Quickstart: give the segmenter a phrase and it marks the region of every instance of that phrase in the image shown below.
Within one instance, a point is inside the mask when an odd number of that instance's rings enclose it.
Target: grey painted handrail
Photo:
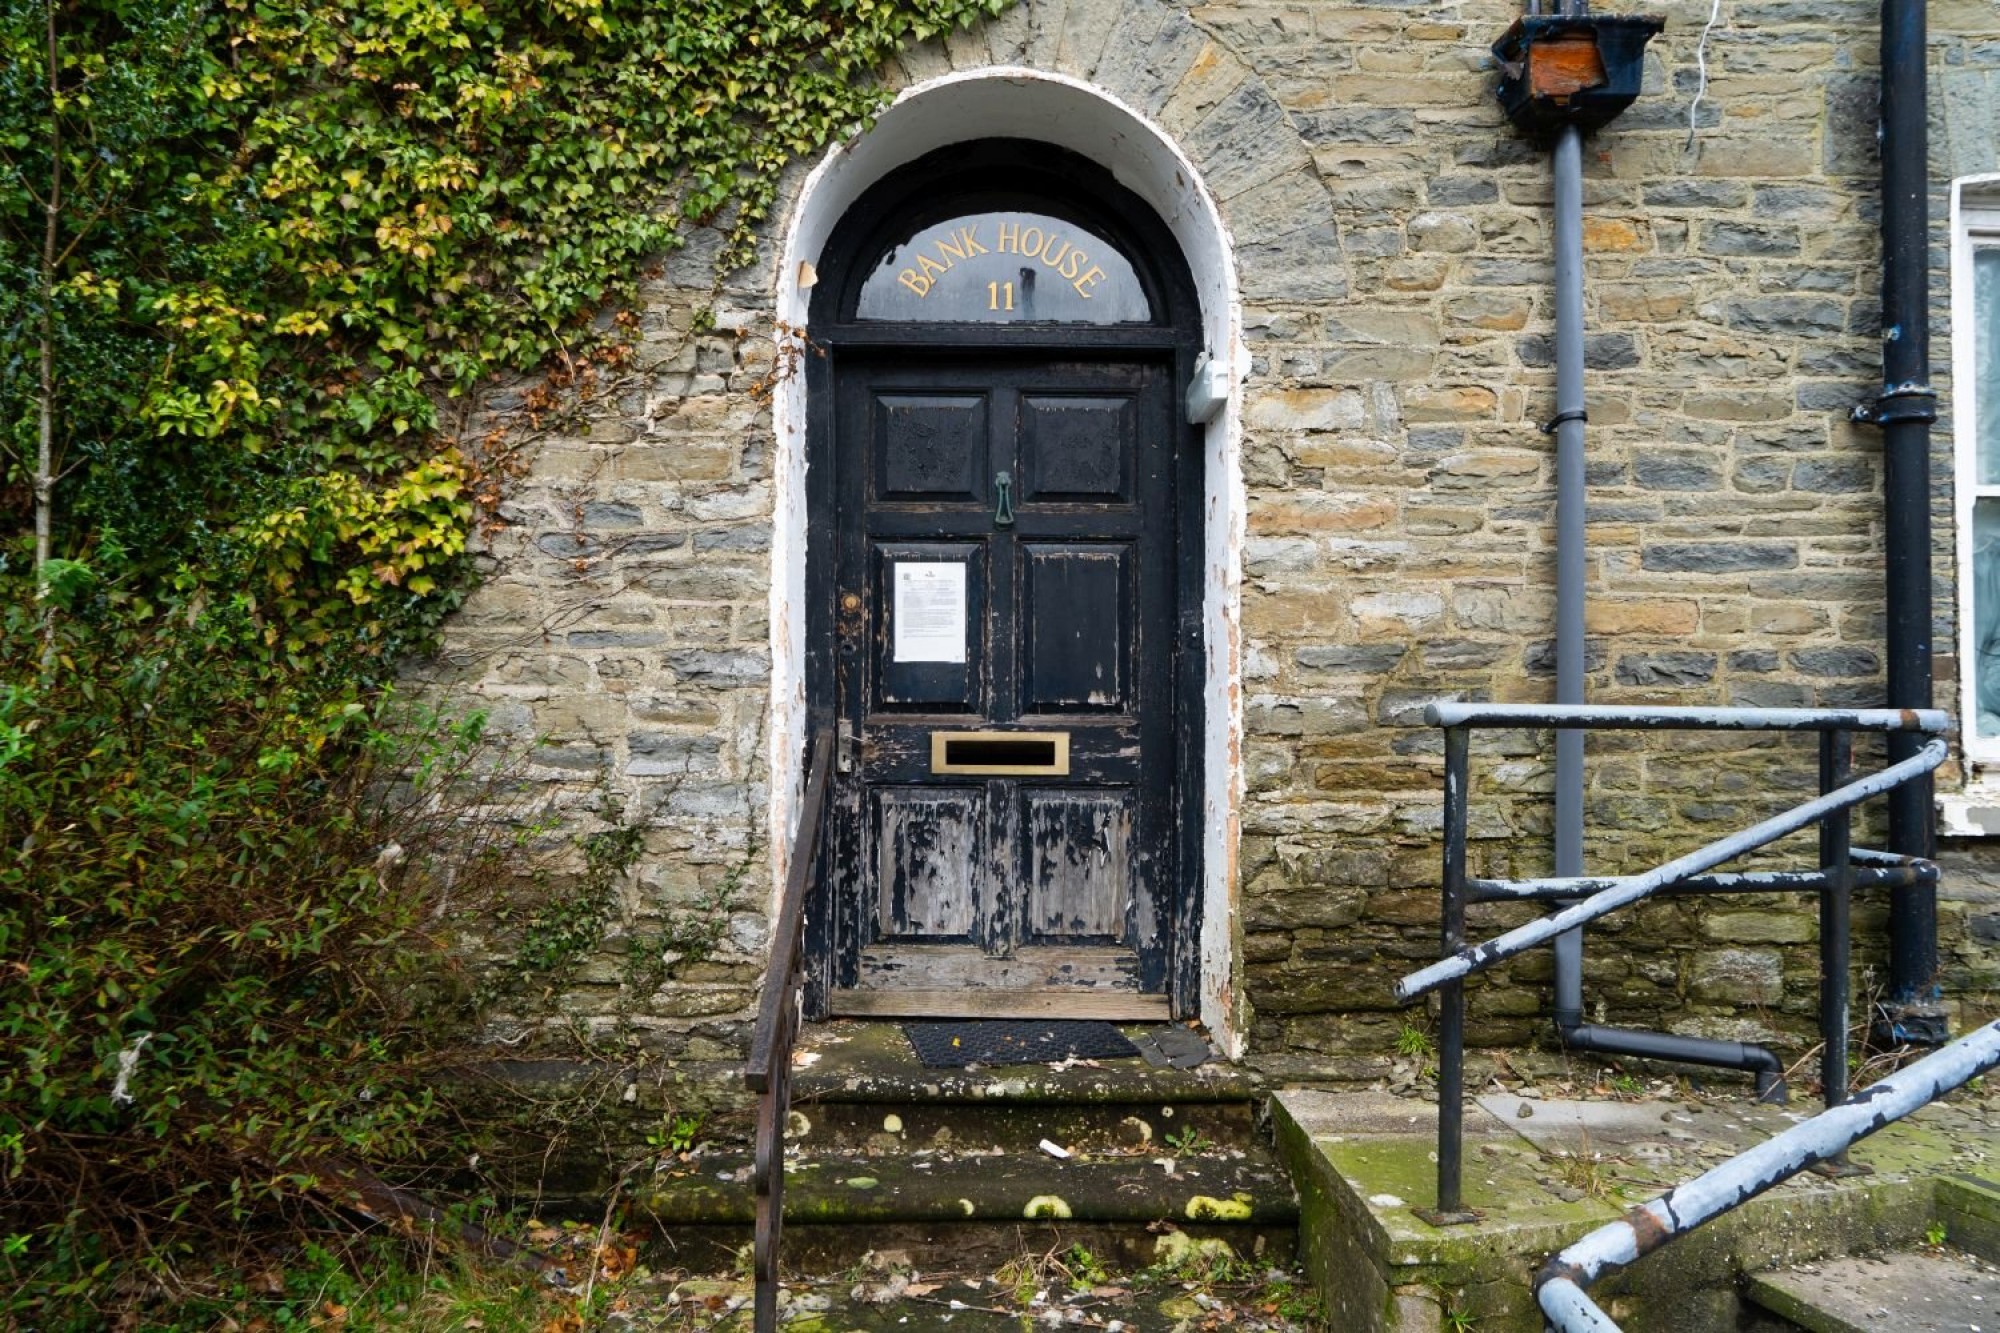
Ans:
[[[1936,883],[1937,865],[1925,859],[1852,848],[1851,811],[1865,799],[1922,779],[1946,759],[1951,718],[1940,710],[1655,708],[1581,705],[1500,705],[1442,702],[1426,709],[1427,719],[1444,730],[1444,794],[1439,961],[1406,977],[1394,988],[1400,1002],[1438,991],[1438,1186],[1435,1205],[1413,1210],[1433,1226],[1473,1222],[1480,1214],[1465,1205],[1462,1187],[1465,982],[1472,974],[1545,943],[1557,945],[1557,1028],[1565,1048],[1740,1069],[1754,1074],[1760,1100],[1785,1101],[1784,1064],[1761,1046],[1585,1023],[1579,1006],[1565,1010],[1561,987],[1565,947],[1587,923],[1656,894],[1797,891],[1817,893],[1820,901],[1820,1004],[1822,1097],[1829,1108],[1846,1101],[1851,895],[1858,886],[1907,888]],[[1585,876],[1579,864],[1565,867],[1559,846],[1557,877],[1517,881],[1475,878],[1466,873],[1472,732],[1478,727],[1556,731],[1557,741],[1580,741],[1579,729],[1773,731],[1817,734],[1819,752],[1819,795],[1803,804],[1639,876]],[[1811,870],[1711,873],[1719,865],[1817,822],[1820,858]],[[1468,903],[1502,901],[1557,901],[1559,911],[1468,948],[1464,928]],[[1929,736],[1920,750],[1865,778],[1851,779],[1852,739],[1859,730],[1898,733],[1912,743]]]
[[[1476,946],[1464,948],[1403,978],[1394,989],[1397,1000],[1405,1003],[1451,981],[1458,980],[1547,942],[1559,935],[1647,897],[1667,885],[1705,871],[1818,821],[1829,813],[1847,809],[1941,765],[1949,752],[1946,741],[1935,738],[1912,758],[1858,780],[1710,844],[1647,873],[1626,879],[1554,914],[1540,918]]]
[[[1586,1235],[1549,1260],[1535,1279],[1537,1301],[1556,1333],[1617,1333],[1619,1327],[1583,1290],[1597,1280],[1616,1274],[1651,1252],[1822,1161],[1836,1158],[1852,1145],[2000,1064],[2000,1020],[1978,1029],[1853,1095],[1851,1099],[1767,1140]]]
[[[1493,727],[1644,730],[1813,731],[1914,732],[1941,736],[1951,729],[1951,714],[1935,709],[1822,709],[1701,707],[1667,708],[1647,706],[1506,704],[1442,701],[1426,705],[1425,722],[1434,727]]]

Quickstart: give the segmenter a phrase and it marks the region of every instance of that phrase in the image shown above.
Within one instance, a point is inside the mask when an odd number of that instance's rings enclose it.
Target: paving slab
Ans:
[[[1568,1099],[1494,1088],[1466,1107],[1463,1197],[1480,1218],[1470,1226],[1432,1227],[1415,1211],[1436,1199],[1435,1102],[1383,1092],[1353,1094],[1290,1090],[1275,1094],[1273,1124],[1301,1197],[1301,1255],[1331,1305],[1334,1326],[1360,1331],[1424,1327],[1449,1315],[1477,1318],[1480,1330],[1539,1330],[1542,1322],[1528,1295],[1528,1278],[1548,1256],[1591,1230],[1810,1116],[1816,1106],[1767,1107],[1744,1098]],[[1872,1171],[1840,1180],[1809,1173],[1791,1180],[1608,1282],[1600,1293],[1614,1316],[1635,1333],[1737,1327],[1739,1276],[1747,1271],[1914,1243],[1939,1216],[1941,1180],[1983,1181],[2000,1146],[1990,1102],[1934,1106],[1857,1144],[1850,1157]],[[1951,1224],[1968,1233],[1994,1229],[2000,1207],[1983,1189],[1966,1182]],[[1999,1311],[1986,1330],[2000,1333]]]
[[[1906,1251],[1873,1256],[1845,1258],[1753,1276],[1748,1293],[1759,1305],[1815,1333],[1984,1333],[2000,1329],[2000,1268],[1967,1255]]]
[[[1780,1108],[1746,1103],[1739,1106],[1694,1104],[1654,1101],[1630,1102],[1525,1098],[1514,1094],[1492,1094],[1476,1098],[1476,1105],[1538,1148],[1569,1150],[1583,1142],[1601,1148],[1702,1143],[1742,1150],[1780,1133],[1807,1117]]]

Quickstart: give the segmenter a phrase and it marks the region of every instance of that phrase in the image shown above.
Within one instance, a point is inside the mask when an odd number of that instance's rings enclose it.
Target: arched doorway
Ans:
[[[1198,1012],[1201,982],[1204,641],[1204,442],[1181,408],[1204,342],[1196,287],[1172,235],[1145,203],[1088,160],[1048,144],[1008,139],[949,146],[887,175],[849,208],[823,248],[808,321],[817,353],[807,361],[805,640],[807,709],[841,731],[827,878],[813,923],[811,1000],[817,1012],[886,1015],[1061,1015],[1143,1019]]]

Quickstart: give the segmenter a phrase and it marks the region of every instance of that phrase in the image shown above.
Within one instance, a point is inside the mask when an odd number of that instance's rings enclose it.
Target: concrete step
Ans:
[[[1620,1102],[1559,1099],[1489,1092],[1472,1100],[1466,1112],[1464,1198],[1480,1215],[1471,1225],[1433,1228],[1414,1209],[1435,1197],[1436,1106],[1428,1102],[1384,1094],[1286,1091],[1273,1096],[1278,1141],[1302,1196],[1300,1250],[1316,1287],[1327,1297],[1331,1327],[1363,1333],[1435,1329],[1448,1317],[1474,1320],[1482,1333],[1536,1333],[1544,1326],[1528,1278],[1551,1255],[1596,1227],[1793,1124],[1798,1113],[1720,1097]],[[2000,1239],[2000,1193],[1986,1180],[2000,1135],[2000,1101],[1991,1092],[1933,1105],[1855,1145],[1850,1156],[1872,1172],[1835,1178],[1805,1172],[1593,1287],[1592,1295],[1628,1333],[1740,1333],[1772,1325],[1743,1295],[1743,1274],[1832,1261],[1841,1255],[1911,1247],[1940,1225],[1954,1247]],[[1989,1333],[2000,1333],[2000,1303],[1992,1314],[1978,1323]],[[1885,1332],[1903,1325],[1881,1319],[1868,1328]]]
[[[1045,1140],[1073,1152],[1145,1151],[1157,1156],[1195,1155],[1217,1147],[1246,1147],[1257,1141],[1256,1108],[1252,1102],[1170,1102],[1156,1098],[1136,1102],[1028,1103],[996,1102],[972,1103],[917,1100],[825,1101],[794,1098],[787,1139],[802,1150],[893,1154],[916,1150],[957,1151],[997,1148],[1009,1152],[1032,1152]]]
[[[1746,1285],[1748,1299],[1797,1327],[1816,1333],[1959,1333],[2000,1328],[2000,1266],[1965,1253],[1928,1249],[1835,1259],[1751,1276]]]
[[[845,1223],[1064,1220],[1147,1224],[1155,1221],[1290,1225],[1298,1216],[1289,1181],[1269,1150],[1234,1149],[1185,1157],[1115,1154],[1056,1160],[1040,1154],[982,1152],[943,1154],[923,1150],[893,1157],[844,1153],[787,1155],[785,1209],[788,1221]],[[713,1153],[666,1163],[650,1179],[631,1186],[632,1198],[665,1224],[749,1222],[753,1215],[747,1185],[751,1163],[747,1154]]]
[[[1155,1067],[1138,1058],[1046,1064],[972,1066],[940,1069],[921,1064],[897,1023],[838,1020],[806,1026],[794,1056],[793,1102],[924,1103],[955,1105],[1153,1105],[1251,1101],[1266,1092],[1265,1080],[1252,1071],[1217,1060],[1188,1070]],[[1142,1032],[1145,1025],[1132,1025],[1127,1031]]]
[[[1993,1178],[1996,1173],[1989,1171],[1982,1175],[1958,1171],[1938,1178],[1935,1202],[1937,1221],[1944,1229],[1950,1244],[1990,1262],[2000,1263],[2000,1181]],[[1993,1327],[2000,1330],[2000,1318]]]
[[[1154,1263],[1171,1234],[1224,1243],[1233,1257],[1268,1264],[1289,1262],[1294,1252],[1298,1206],[1289,1182],[1271,1150],[1254,1145],[1174,1157],[1132,1151],[1083,1154],[1061,1161],[1039,1152],[915,1150],[894,1154],[794,1150],[787,1156],[784,1253],[790,1271],[821,1272],[844,1268],[871,1252],[900,1251],[921,1268],[1005,1260],[1077,1243],[1134,1268]],[[664,1164],[649,1180],[631,1186],[631,1198],[674,1245],[729,1251],[749,1240],[752,1219],[748,1155],[713,1151]]]
[[[791,1271],[823,1271],[857,1261],[870,1250],[905,1253],[921,1267],[1011,1258],[1077,1243],[1136,1268],[1154,1263],[1162,1250],[1199,1240],[1241,1260],[1283,1264],[1294,1253],[1297,1203],[1288,1177],[1257,1126],[1257,1079],[1221,1062],[1191,1070],[1156,1068],[1136,1059],[940,1069],[923,1067],[896,1024],[845,1022],[807,1027],[795,1058],[787,1143],[784,1256]],[[630,1193],[677,1244],[741,1244],[752,1220],[749,1155],[740,1145],[718,1145],[666,1162]]]
[[[1036,1151],[1044,1140],[1073,1151],[1147,1151],[1157,1155],[1200,1152],[1212,1147],[1247,1147],[1258,1139],[1256,1111],[1263,1085],[1255,1075],[1218,1061],[1189,1070],[1153,1067],[1138,1059],[943,1068],[926,1067],[918,1060],[897,1023],[834,1022],[807,1028],[796,1056],[787,1139],[808,1151],[864,1150],[889,1154],[919,1149]]]

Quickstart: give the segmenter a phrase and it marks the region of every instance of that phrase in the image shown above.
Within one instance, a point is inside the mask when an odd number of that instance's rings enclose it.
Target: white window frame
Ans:
[[[1941,832],[1962,835],[2000,835],[2000,737],[1982,738],[1977,733],[1977,721],[1973,552],[1973,513],[1977,499],[2000,499],[2000,484],[1979,482],[1975,427],[1981,392],[1974,370],[1975,337],[1973,256],[1977,250],[2000,249],[2000,173],[1959,178],[1952,184],[1950,222],[1953,452],[1960,735],[1964,751],[1966,780],[1963,792],[1940,794]],[[1987,392],[2000,392],[2000,385],[1984,386]]]

